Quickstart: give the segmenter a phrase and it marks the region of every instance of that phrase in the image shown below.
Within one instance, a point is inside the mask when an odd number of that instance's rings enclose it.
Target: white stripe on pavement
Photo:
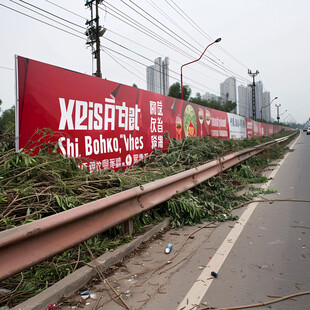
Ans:
[[[179,305],[178,310],[186,310],[193,309],[193,307],[198,306],[212,283],[214,278],[210,275],[212,271],[218,272],[223,264],[249,219],[252,214],[259,203],[251,203],[245,210],[240,218],[236,223],[219,248],[205,268],[203,270],[183,300]],[[284,157],[279,163],[278,167],[271,173],[270,178],[274,178],[279,169],[288,155],[288,152]],[[272,180],[270,180],[261,187],[263,188],[268,188]],[[291,150],[299,139],[299,138],[290,146]]]

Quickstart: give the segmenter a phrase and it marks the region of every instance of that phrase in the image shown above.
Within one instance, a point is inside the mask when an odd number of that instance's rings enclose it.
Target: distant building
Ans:
[[[272,122],[271,113],[271,106],[267,106],[270,102],[270,92],[264,90],[263,84],[262,80],[255,83],[255,98],[256,114],[256,118],[259,122],[261,120],[261,116],[266,122]],[[239,109],[239,114],[248,117],[253,118],[252,101],[252,88],[249,86],[246,87],[241,84],[238,88],[238,95],[239,103],[238,101]],[[261,107],[262,109],[262,115],[261,112]]]
[[[248,118],[252,117],[252,88],[249,86],[239,85],[238,88],[238,105],[239,109],[238,114],[242,116],[248,117]]]
[[[222,83],[220,83],[220,97],[222,100],[221,104],[225,104],[226,101],[231,101],[236,103],[237,105],[237,99],[236,82],[236,78],[234,77],[229,77]],[[236,106],[236,109],[230,112],[234,113],[238,113],[238,106]]]
[[[154,65],[150,66],[149,65],[146,69],[147,77],[147,90],[154,92],[155,92],[155,81],[154,83],[155,79],[154,70]]]
[[[256,116],[257,120],[261,120],[261,116],[266,122],[271,122],[271,105],[267,106],[270,102],[270,92],[266,91],[264,91],[264,89],[262,81],[258,81],[255,86],[256,107]],[[262,115],[261,112],[261,107],[262,109]],[[266,106],[268,107],[263,107]]]
[[[270,103],[270,92],[266,91],[264,92],[263,93],[263,106],[267,106],[268,107],[264,107],[262,110],[262,118],[267,122],[271,122],[271,105],[268,104]],[[268,106],[266,105],[270,105]]]
[[[154,92],[159,94],[168,95],[169,91],[169,58],[167,57],[162,61],[162,57],[159,57],[154,61],[154,65],[149,66],[146,68],[147,78],[147,90]]]
[[[256,112],[256,119],[259,120],[261,119],[261,116],[260,111],[262,106],[264,105],[263,100],[263,85],[262,81],[259,81],[255,83],[255,94]]]
[[[220,83],[220,95],[223,100],[224,103],[227,100],[234,102],[237,102],[236,83],[236,78],[234,77],[229,77],[222,83]]]
[[[219,98],[217,95],[207,92],[203,95],[202,94],[202,99],[205,100],[213,100],[218,101],[218,97]]]

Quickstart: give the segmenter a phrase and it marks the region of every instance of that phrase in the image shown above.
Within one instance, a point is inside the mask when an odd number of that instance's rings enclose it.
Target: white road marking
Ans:
[[[258,204],[259,203],[251,203],[246,208],[242,215],[236,223],[214,255],[210,261],[203,270],[187,294],[179,305],[178,310],[187,310],[192,309],[196,305],[198,306],[212,283],[214,279],[211,275],[211,271],[218,272],[223,264],[234,245],[245,226]],[[289,153],[287,153],[276,168],[270,175],[271,180],[261,186],[264,190],[268,188],[272,180],[277,173],[284,161],[287,157]],[[291,150],[299,139],[300,135],[297,140],[293,143],[290,148]]]

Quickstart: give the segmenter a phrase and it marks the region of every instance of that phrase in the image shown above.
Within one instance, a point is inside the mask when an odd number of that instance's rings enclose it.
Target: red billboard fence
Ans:
[[[208,136],[225,139],[230,138],[237,139],[258,136],[271,135],[287,128],[275,125],[263,124],[241,116],[216,110],[196,104],[87,75],[75,72],[18,56],[16,60],[17,79],[16,122],[16,149],[27,148],[29,141],[36,141],[39,137],[38,130],[48,128],[57,133],[49,137],[49,142],[58,143],[60,152],[65,156],[87,159],[83,164],[91,171],[105,169],[112,169],[116,170],[131,166],[146,157],[155,149],[164,150],[168,145],[169,141],[166,134],[173,138],[180,139],[197,136],[203,137]]]

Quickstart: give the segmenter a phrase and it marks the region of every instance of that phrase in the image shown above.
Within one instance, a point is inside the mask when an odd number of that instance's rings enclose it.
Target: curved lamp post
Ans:
[[[221,41],[221,38],[216,39],[214,42],[213,42],[208,45],[203,52],[199,58],[195,60],[182,65],[181,68],[181,98],[183,101],[183,79],[182,70],[184,66],[191,64],[200,60],[208,48],[210,46]]]
[[[284,115],[287,111],[286,109],[284,112],[280,114],[280,116]]]
[[[292,123],[293,123],[293,117],[294,116],[290,115],[286,122],[287,124]]]
[[[275,97],[270,103],[264,106],[261,106],[260,112],[261,114],[261,124],[263,122],[262,115],[262,109],[267,107],[271,105],[274,100],[278,99],[278,97]]]
[[[290,115],[292,114],[288,114],[288,115],[284,117],[283,121],[285,122],[286,119],[293,116]]]

